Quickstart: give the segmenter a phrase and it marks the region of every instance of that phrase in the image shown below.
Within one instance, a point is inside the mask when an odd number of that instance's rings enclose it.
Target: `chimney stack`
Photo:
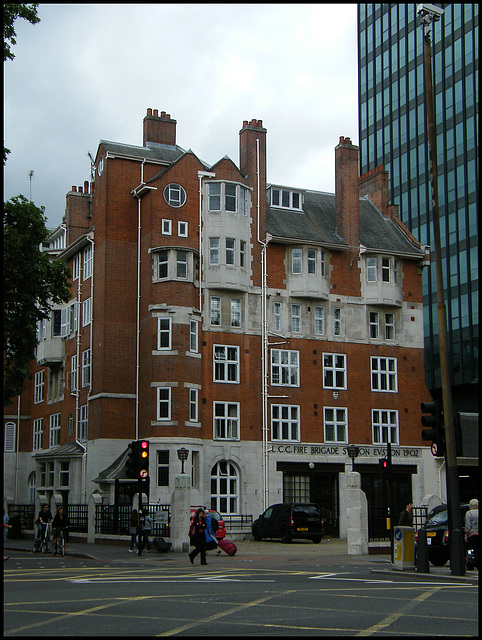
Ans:
[[[266,143],[267,130],[263,126],[262,120],[253,119],[249,121],[245,120],[239,134],[239,155],[240,159],[239,168],[242,175],[246,180],[246,185],[251,188],[251,203],[252,237],[256,238],[259,234],[263,240],[266,232],[266,190],[267,168]],[[253,284],[260,287],[262,280],[261,267],[261,245],[255,241],[252,246],[252,262]],[[258,202],[258,192],[260,201]]]
[[[154,143],[175,146],[176,142],[176,120],[172,119],[165,111],[161,111],[161,115],[159,117],[157,109],[147,108],[147,114],[143,121],[143,146],[145,147],[149,142]]]
[[[336,225],[338,234],[352,247],[358,246],[360,237],[359,204],[359,169],[358,156],[359,148],[352,143],[350,138],[341,136],[335,150],[335,191]]]
[[[359,197],[368,196],[371,201],[379,210],[385,216],[390,215],[389,208],[389,177],[388,172],[384,169],[383,165],[380,165],[371,170],[359,177]]]

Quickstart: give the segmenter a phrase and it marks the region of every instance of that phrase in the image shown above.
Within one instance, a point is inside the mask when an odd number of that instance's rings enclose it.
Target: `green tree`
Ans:
[[[14,396],[21,394],[24,388],[25,379],[30,376],[29,365],[34,357],[34,352],[37,345],[37,322],[44,318],[49,318],[52,305],[66,303],[70,298],[70,270],[64,262],[53,259],[39,248],[49,234],[45,224],[44,208],[39,208],[21,194],[4,203],[3,229],[4,233],[4,334],[3,338],[4,356],[4,405],[10,404]]]
[[[40,22],[40,19],[37,14],[38,3],[29,4],[16,3],[12,4],[3,4],[3,26],[4,48],[4,62],[8,59],[13,60],[15,57],[11,50],[11,46],[16,45],[16,33],[14,27],[14,23],[17,18],[22,18],[33,24]]]
[[[14,27],[14,23],[17,18],[22,18],[33,24],[40,22],[40,19],[37,15],[37,11],[38,3],[28,4],[17,3],[13,4],[3,4],[3,27],[4,49],[4,62],[8,59],[12,61],[15,57],[11,50],[11,46],[16,45],[16,33]],[[3,161],[5,165],[10,150],[4,146],[4,157]]]

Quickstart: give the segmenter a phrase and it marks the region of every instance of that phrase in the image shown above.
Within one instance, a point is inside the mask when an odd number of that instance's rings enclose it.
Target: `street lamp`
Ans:
[[[446,478],[449,518],[452,529],[449,537],[451,570],[454,575],[465,575],[463,537],[461,525],[460,502],[456,452],[455,429],[450,380],[446,310],[444,300],[440,226],[438,200],[436,139],[432,82],[430,29],[432,24],[440,19],[444,12],[442,8],[429,4],[418,4],[417,13],[421,16],[424,35],[424,65],[425,89],[432,196],[432,208],[437,294],[437,314],[442,390],[442,394],[446,447]]]
[[[349,457],[351,460],[352,472],[353,470],[354,460],[358,457],[359,453],[359,447],[358,447],[354,445],[348,445],[347,449],[347,453]]]
[[[181,474],[184,474],[184,463],[187,459],[189,455],[189,451],[183,447],[181,449],[177,450],[178,459],[181,461],[182,465]]]

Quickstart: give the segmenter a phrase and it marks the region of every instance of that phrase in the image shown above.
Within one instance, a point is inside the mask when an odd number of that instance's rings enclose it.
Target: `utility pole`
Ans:
[[[429,4],[418,4],[417,13],[421,16],[424,35],[424,61],[425,93],[427,117],[431,183],[432,189],[432,214],[435,256],[437,299],[438,334],[441,371],[443,411],[444,416],[446,453],[445,452],[447,497],[450,535],[449,540],[451,572],[455,575],[465,575],[464,543],[461,525],[460,499],[456,452],[455,426],[451,392],[446,311],[444,299],[440,228],[438,200],[436,138],[432,83],[430,30],[432,23],[439,20],[444,10],[437,6]]]

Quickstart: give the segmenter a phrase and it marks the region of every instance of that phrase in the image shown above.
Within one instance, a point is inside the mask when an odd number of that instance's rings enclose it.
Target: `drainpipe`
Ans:
[[[18,481],[19,459],[19,450],[20,428],[20,415],[21,397],[19,394],[17,397],[17,430],[15,446],[16,451],[15,460],[15,476],[14,499],[14,504],[17,504],[18,494]]]
[[[137,270],[137,291],[136,314],[136,381],[135,394],[136,398],[135,419],[135,440],[139,440],[139,394],[140,372],[140,289],[141,267],[141,200],[139,196],[137,197],[138,205],[138,223]],[[143,168],[143,163],[141,166],[141,173]]]
[[[256,141],[256,165],[257,187],[257,242],[262,245],[261,258],[261,328],[262,350],[261,356],[262,370],[262,425],[263,457],[262,461],[263,479],[263,510],[266,509],[269,503],[269,478],[268,455],[268,444],[269,438],[268,430],[269,426],[268,419],[268,343],[267,320],[267,244],[271,238],[268,234],[263,242],[261,238],[260,219],[260,191],[259,164],[260,160],[259,155],[259,137]]]
[[[83,260],[79,258],[78,294],[77,292],[77,317],[76,340],[76,360],[77,364],[75,374],[75,421],[75,439],[78,440],[79,434],[79,410],[80,412],[79,401],[80,375],[81,362],[80,361],[81,337],[81,321],[82,317],[81,312],[81,298],[82,288],[83,266]]]
[[[90,375],[89,388],[87,400],[88,400],[92,394],[93,366],[93,335],[94,313],[94,289],[95,259],[95,242],[91,237],[87,237],[92,246],[92,264],[91,287],[91,310],[90,333],[90,342],[89,346],[90,350]],[[86,491],[87,461],[87,448],[83,444],[84,452],[82,459],[82,469],[81,486],[85,505]],[[79,307],[78,316],[78,321],[79,337],[80,335],[80,330],[81,318],[80,309]],[[77,384],[77,405],[78,407],[79,391],[79,387]],[[79,272],[79,282],[82,271]]]
[[[139,391],[140,369],[140,300],[141,294],[140,290],[141,268],[141,199],[149,190],[157,190],[157,187],[148,187],[144,182],[143,170],[146,159],[141,162],[141,175],[140,184],[131,191],[131,195],[137,199],[138,205],[138,220],[137,243],[137,292],[136,315],[136,389],[135,394],[136,398],[135,421],[135,439],[139,440]]]
[[[198,225],[199,241],[199,264],[198,268],[199,274],[199,309],[202,314],[202,179],[206,177],[210,178],[214,178],[216,174],[211,172],[203,171],[198,171],[199,189],[199,221]]]

